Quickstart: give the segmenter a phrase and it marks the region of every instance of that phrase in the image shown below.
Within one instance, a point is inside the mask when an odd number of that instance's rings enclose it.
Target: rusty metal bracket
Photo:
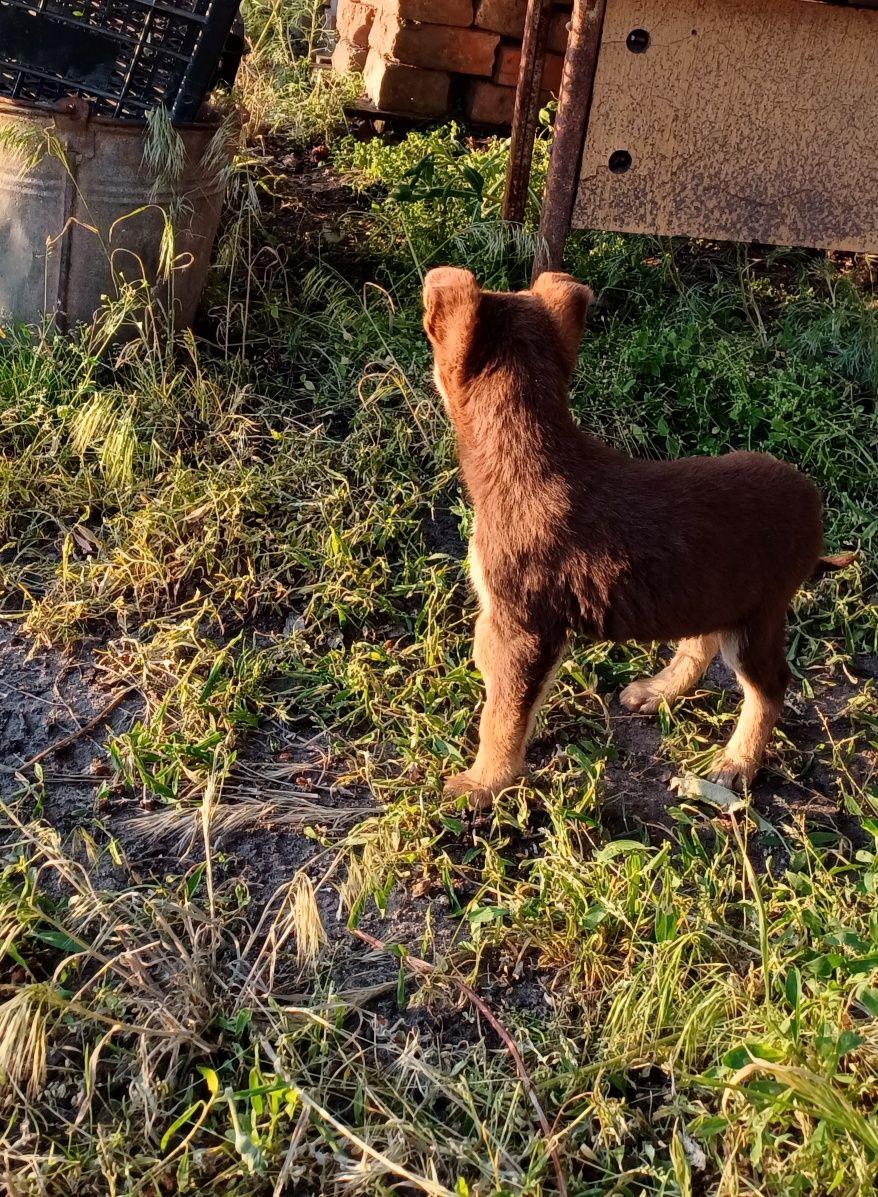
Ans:
[[[554,0],[529,0],[525,22],[519,74],[516,92],[503,210],[504,220],[521,225],[525,218],[533,154],[537,128],[543,74],[546,60],[548,34]]]
[[[575,0],[564,67],[540,227],[541,243],[535,260],[532,279],[547,270],[558,270],[562,266],[564,246],[571,223],[591,107],[594,82],[599,56],[607,0]]]

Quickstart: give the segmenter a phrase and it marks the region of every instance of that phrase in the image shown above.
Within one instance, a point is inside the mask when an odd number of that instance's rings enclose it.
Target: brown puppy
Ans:
[[[522,294],[482,292],[470,271],[443,267],[429,272],[424,285],[425,328],[434,352],[434,378],[456,430],[462,476],[476,513],[470,569],[481,607],[475,630],[474,659],[486,682],[477,761],[445,785],[447,794],[471,793],[473,805],[484,806],[524,772],[526,743],[571,629],[601,640],[679,641],[676,655],[661,673],[625,687],[620,700],[629,710],[650,713],[694,687],[719,649],[736,674],[745,696],[738,724],[713,775],[724,785],[739,785],[753,778],[782,707],[789,674],[784,648],[787,607],[798,586],[818,570],[848,564],[852,556],[824,559],[820,494],[808,478],[770,455],[745,452],[667,462],[629,459],[579,429],[572,418],[567,395],[592,292],[567,274],[547,273]]]

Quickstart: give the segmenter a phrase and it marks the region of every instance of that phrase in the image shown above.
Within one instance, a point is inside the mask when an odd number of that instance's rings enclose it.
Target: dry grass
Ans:
[[[583,420],[631,451],[669,456],[750,444],[801,462],[826,489],[831,547],[860,544],[862,563],[801,593],[792,620],[793,706],[756,797],[733,809],[691,782],[644,814],[659,765],[641,778],[622,757],[610,694],[655,661],[654,648],[576,644],[541,721],[533,782],[508,794],[484,824],[441,798],[440,778],[464,751],[481,685],[468,660],[471,613],[460,559],[471,516],[456,489],[451,439],[431,385],[417,299],[418,274],[439,257],[470,261],[497,286],[521,278],[529,242],[499,233],[493,216],[505,147],[468,148],[452,130],[338,152],[365,188],[388,184],[372,218],[370,283],[355,287],[332,262],[302,264],[292,257],[262,151],[238,160],[211,299],[217,342],[163,339],[158,325],[112,359],[104,353],[130,294],[76,340],[9,333],[0,344],[0,578],[5,612],[42,645],[95,636],[101,681],[137,694],[137,712],[94,775],[39,761],[0,808],[0,1175],[15,1194],[440,1194],[539,1197],[557,1191],[552,1150],[575,1197],[708,1194],[712,1197],[867,1197],[877,1181],[878,691],[851,668],[878,650],[874,299],[846,264],[594,235],[571,244],[571,265],[603,294],[603,308],[585,344],[573,398]],[[253,127],[289,130],[292,111],[319,137],[337,125],[339,91],[303,89],[307,71],[289,56],[298,9],[257,5],[245,85]],[[730,724],[736,703],[712,686],[662,716],[661,760],[700,769]],[[521,1051],[523,1074],[466,987],[471,985]],[[825,724],[808,740],[798,719],[816,689]],[[71,813],[63,787],[90,780],[94,806]],[[620,777],[636,812],[620,823],[610,810]],[[393,950],[370,952],[346,932],[365,925]],[[433,966],[413,980],[412,955]],[[541,1131],[529,1083],[551,1131]]]

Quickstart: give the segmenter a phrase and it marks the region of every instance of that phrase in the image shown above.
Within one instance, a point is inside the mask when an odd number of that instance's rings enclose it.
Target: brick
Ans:
[[[497,32],[510,37],[522,39],[528,0],[478,0],[475,15],[475,24],[480,28]]]
[[[403,23],[382,13],[376,17],[370,36],[370,48],[377,50],[382,56],[410,66],[449,71],[462,74],[490,76],[493,72],[495,53],[500,40],[498,35],[479,30],[419,23]]]
[[[568,11],[556,11],[553,15],[550,23],[547,46],[550,52],[563,54],[566,50],[569,38],[568,24],[572,14]]]
[[[474,13],[474,0],[377,0],[377,9],[381,13],[401,21],[412,21],[452,26],[470,27],[473,23]]]
[[[475,23],[478,27],[498,32],[506,36],[522,40],[528,0],[478,0],[476,10]],[[568,36],[567,25],[571,18],[571,13],[567,10],[556,10],[551,17],[548,36],[548,48],[551,52],[563,53],[567,47]]]
[[[386,60],[376,48],[369,51],[364,72],[364,82],[366,93],[375,105],[383,111],[407,113],[427,116],[444,115],[448,109],[451,78],[447,72],[421,69]]]
[[[515,88],[496,84],[492,82],[477,80],[470,83],[465,102],[465,111],[468,119],[476,123],[490,125],[511,125],[515,101]]]
[[[515,87],[518,81],[521,58],[521,50],[519,46],[502,44],[498,53],[493,78],[494,82],[503,86]],[[542,81],[542,90],[558,94],[564,62],[564,56],[559,54],[547,54]]]
[[[337,73],[344,74],[362,72],[365,65],[368,52],[366,48],[355,46],[343,39],[338,41],[334,49],[331,60],[332,69]]]
[[[370,5],[363,3],[358,0],[339,0],[336,22],[339,37],[353,46],[368,50],[370,32],[375,14],[375,9]]]
[[[510,126],[512,122],[515,100],[516,88],[502,86],[489,81],[470,80],[464,106],[467,117],[472,122],[481,124]],[[548,92],[541,92],[540,99],[541,104],[547,103],[551,97]]]

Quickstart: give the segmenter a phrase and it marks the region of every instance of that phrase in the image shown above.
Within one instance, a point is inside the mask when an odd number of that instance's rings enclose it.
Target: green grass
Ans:
[[[472,826],[441,794],[441,778],[466,756],[481,688],[469,658],[472,611],[459,546],[470,526],[420,324],[419,277],[432,263],[467,262],[492,286],[521,284],[532,242],[497,225],[505,146],[471,146],[450,128],[391,145],[334,141],[337,162],[365,194],[369,285],[352,285],[343,262],[302,263],[270,211],[280,168],[252,142],[239,161],[211,295],[220,343],[136,344],[114,362],[99,353],[100,329],[69,341],[10,332],[0,344],[0,585],[4,613],[44,644],[99,638],[102,669],[143,698],[139,722],[112,741],[109,771],[72,836],[52,829],[53,781],[46,767],[5,804],[0,899],[0,1169],[11,1192],[72,1194],[425,1192],[530,1197],[555,1192],[554,1165],[513,1063],[450,978],[470,981],[518,1041],[573,1195],[869,1195],[878,1178],[878,927],[877,690],[867,681],[813,748],[776,736],[763,796],[792,781],[808,796],[814,762],[837,779],[838,819],[763,803],[731,812],[679,795],[662,835],[631,817],[622,830],[605,815],[610,771],[621,767],[607,708],[612,691],[655,661],[651,646],[576,645],[545,708],[533,784],[505,796],[492,820]],[[862,548],[860,565],[801,592],[791,622],[796,701],[878,648],[875,566],[878,550],[878,326],[873,298],[850,264],[813,256],[584,233],[571,241],[568,265],[601,293],[573,387],[582,423],[631,452],[661,456],[761,447],[803,465],[826,491],[829,544]],[[244,83],[252,124],[287,142],[334,133],[343,89],[320,80],[316,93],[289,51],[295,14],[255,6],[257,50]],[[316,855],[271,898],[250,890],[212,828],[259,825],[260,813],[280,826],[306,825]],[[253,757],[254,728],[323,735],[346,809],[317,820],[299,785]],[[662,759],[697,766],[729,731],[736,705],[710,689],[662,716]],[[413,911],[402,959],[354,973],[324,924],[335,907],[393,943],[399,911]],[[133,848],[161,828],[195,837],[188,856],[168,847],[146,871]],[[113,819],[118,793],[140,797],[147,807],[134,836]],[[428,958],[436,971],[412,980],[405,952]],[[365,789],[380,805],[352,828]],[[515,997],[523,979],[537,1004]]]

